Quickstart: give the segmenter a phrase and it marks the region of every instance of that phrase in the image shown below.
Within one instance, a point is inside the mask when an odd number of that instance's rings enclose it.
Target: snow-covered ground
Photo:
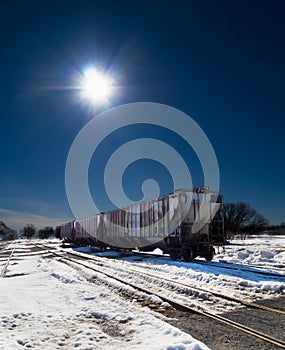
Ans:
[[[30,246],[26,240],[12,243],[10,247],[16,247],[15,256],[8,268],[7,278],[0,278],[0,350],[21,349],[139,349],[191,350],[208,349],[205,345],[180,330],[169,325],[162,315],[118,295],[118,290],[123,290],[119,283],[86,269],[79,271],[58,261],[36,253],[28,254],[27,250]],[[89,248],[81,248],[76,250],[101,256],[102,262],[108,262],[109,267],[100,266],[102,270],[110,269],[117,274],[131,274],[131,268],[147,272],[163,277],[249,300],[277,297],[285,294],[285,237],[261,237],[244,241],[234,241],[232,245],[226,246],[224,251],[216,255],[212,263],[208,263],[201,259],[191,263],[173,261],[166,257],[141,257],[132,254],[122,257],[116,252],[95,253]],[[211,309],[216,302],[207,300],[206,293],[202,293],[197,303]],[[0,256],[0,270],[4,267],[5,259]],[[270,271],[272,275],[256,274],[256,270],[263,272]],[[60,246],[59,242],[53,241],[50,246]],[[131,293],[137,293],[130,287],[125,287]],[[96,279],[94,284],[88,281],[91,277]],[[180,299],[174,292],[171,297]],[[228,303],[225,309],[235,306]],[[154,297],[153,302],[162,302]],[[164,288],[163,283],[156,289]],[[136,282],[135,277],[131,279]],[[138,273],[137,278],[141,278]]]
[[[109,349],[140,349],[191,350],[208,349],[205,345],[183,332],[165,322],[153,312],[121,298],[117,294],[106,287],[88,282],[85,278],[72,268],[59,262],[34,255],[30,256],[23,256],[23,251],[19,259],[11,261],[7,277],[0,280],[0,350],[27,349]],[[20,244],[15,242],[16,248]]]

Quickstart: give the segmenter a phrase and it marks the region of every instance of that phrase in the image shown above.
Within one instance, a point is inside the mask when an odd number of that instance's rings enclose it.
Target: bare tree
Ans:
[[[10,229],[3,221],[0,221],[0,240],[13,240],[18,238],[18,233],[14,230]]]
[[[268,221],[262,215],[258,213],[246,203],[242,202],[236,203],[226,203],[224,206],[224,225],[227,239],[231,239],[238,234],[244,238],[250,234],[256,234],[260,232],[264,227],[268,225]]]
[[[21,231],[21,236],[28,238],[28,239],[34,236],[35,236],[36,232],[36,229],[34,225],[32,224],[27,224]]]

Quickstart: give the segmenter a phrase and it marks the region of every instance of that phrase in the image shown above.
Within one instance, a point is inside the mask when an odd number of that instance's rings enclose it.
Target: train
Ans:
[[[170,194],[151,200],[140,202],[121,209],[98,213],[94,216],[70,221],[60,226],[60,238],[65,242],[70,243],[74,246],[89,246],[114,250],[130,250],[137,249],[141,251],[149,251],[160,248],[164,254],[169,254],[173,260],[182,260],[190,262],[198,256],[210,261],[214,258],[215,251],[213,245],[216,241],[220,241],[223,236],[223,196],[211,190],[207,187],[199,187],[191,189],[179,189]]]

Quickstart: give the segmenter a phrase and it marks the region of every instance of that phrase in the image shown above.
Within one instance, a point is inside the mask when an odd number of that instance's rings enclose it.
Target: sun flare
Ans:
[[[92,103],[107,103],[110,96],[114,87],[114,80],[107,74],[105,74],[98,70],[94,68],[88,68],[83,74],[81,87],[82,93],[82,97],[86,98]]]

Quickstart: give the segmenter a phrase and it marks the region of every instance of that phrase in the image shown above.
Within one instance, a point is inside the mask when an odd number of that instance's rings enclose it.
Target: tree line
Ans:
[[[13,240],[21,238],[25,238],[30,239],[35,238],[46,239],[55,236],[55,237],[59,237],[59,233],[60,227],[56,226],[55,230],[52,226],[47,226],[38,230],[37,229],[33,224],[28,224],[25,226],[18,232],[10,228],[2,221],[0,221],[0,240]]]

